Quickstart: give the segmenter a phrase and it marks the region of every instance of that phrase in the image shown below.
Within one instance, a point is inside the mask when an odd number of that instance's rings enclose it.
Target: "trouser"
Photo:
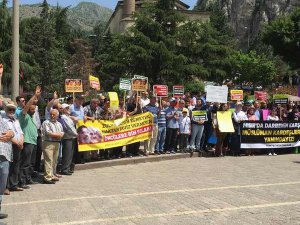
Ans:
[[[5,157],[4,156],[0,156],[0,213],[1,211],[2,196],[4,192],[4,191],[6,188],[9,172],[9,163]]]
[[[189,134],[187,134],[181,133],[179,136],[179,149],[182,150],[186,150],[188,144]]]
[[[162,152],[164,149],[166,134],[166,128],[164,125],[163,127],[159,126],[158,128],[158,132],[157,139],[155,146],[155,150],[158,151]]]
[[[52,142],[44,141],[43,144],[43,153],[45,162],[44,165],[45,169],[44,170],[44,180],[50,181],[54,176],[56,173],[57,160],[58,160],[59,147],[60,143],[58,142]]]
[[[158,126],[156,123],[154,126],[153,124],[152,137],[150,139],[145,141],[145,153],[154,153],[155,149],[155,145],[157,141],[158,130]]]
[[[236,130],[235,133],[232,134],[232,137],[231,142],[232,140],[231,146],[234,155],[240,155],[241,153],[241,145],[240,147],[241,143],[241,137],[238,130]]]
[[[10,163],[9,176],[7,186],[8,189],[12,189],[17,187],[19,183],[20,165],[21,151],[16,145],[12,145],[13,153],[13,160],[11,164]]]
[[[33,150],[35,147],[35,145],[33,144],[28,143],[24,143],[24,146],[22,152],[21,150],[20,168],[20,175],[19,179],[20,185],[23,185],[30,180],[31,180],[31,157]]]
[[[41,171],[41,165],[42,149],[42,140],[41,136],[38,136],[37,141],[36,149],[34,168],[35,171]]]
[[[136,156],[138,155],[140,146],[140,142],[135,142],[137,143],[133,143],[126,146],[127,155],[128,154]]]
[[[209,137],[211,137],[213,133],[213,129],[212,122],[207,121],[204,125],[204,138],[203,147],[206,151],[207,148],[208,142]]]
[[[176,142],[178,129],[176,128],[167,128],[166,134],[165,151],[174,151],[176,147]]]
[[[192,124],[192,131],[190,143],[191,148],[196,148],[194,149],[200,150],[201,148],[201,141],[204,129],[204,125],[202,125]]]
[[[63,172],[65,173],[70,171],[70,169],[72,162],[74,151],[74,139],[63,139],[62,142],[62,161],[61,172]]]

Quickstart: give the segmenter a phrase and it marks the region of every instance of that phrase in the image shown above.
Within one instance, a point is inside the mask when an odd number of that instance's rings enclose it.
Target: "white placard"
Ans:
[[[222,86],[214,86],[208,85],[206,89],[207,94],[206,95],[206,101],[209,102],[227,103],[228,91],[228,87],[224,85]]]

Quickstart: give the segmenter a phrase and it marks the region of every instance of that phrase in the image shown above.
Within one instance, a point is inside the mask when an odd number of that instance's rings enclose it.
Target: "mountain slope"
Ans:
[[[87,2],[81,2],[76,6],[69,9],[68,16],[68,20],[70,25],[75,29],[79,28],[85,31],[91,31],[96,24],[100,21],[106,23],[109,19],[112,13],[112,10],[101,6],[95,3]],[[41,10],[40,4],[35,4],[31,5],[20,5],[20,18],[22,19],[30,17],[37,17],[40,15],[42,8]],[[50,6],[50,9],[55,9],[55,6]],[[12,12],[12,9],[9,10]]]

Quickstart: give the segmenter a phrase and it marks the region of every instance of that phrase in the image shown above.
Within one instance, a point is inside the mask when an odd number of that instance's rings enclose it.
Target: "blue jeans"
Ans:
[[[191,148],[196,148],[194,149],[200,150],[201,146],[202,145],[200,145],[204,129],[204,125],[202,125],[192,124],[192,132],[191,136],[190,143]]]
[[[9,162],[2,156],[0,156],[0,211],[1,213],[1,208],[2,196],[4,192],[4,191],[6,188],[7,180],[9,172]]]
[[[161,153],[164,149],[165,140],[166,136],[166,127],[160,127],[159,125],[158,129],[158,133],[157,140],[155,146],[155,151],[160,151]]]

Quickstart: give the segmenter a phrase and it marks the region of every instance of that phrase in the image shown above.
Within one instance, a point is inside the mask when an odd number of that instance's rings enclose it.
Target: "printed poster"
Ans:
[[[83,87],[82,80],[80,79],[66,79],[65,82],[65,91],[68,93],[79,93],[83,92]]]

